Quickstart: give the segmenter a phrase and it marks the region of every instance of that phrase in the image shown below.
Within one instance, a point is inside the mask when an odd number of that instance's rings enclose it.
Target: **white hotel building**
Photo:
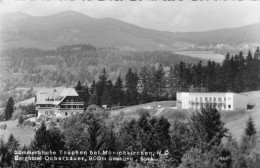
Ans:
[[[36,115],[38,118],[42,115],[51,118],[63,118],[79,113],[83,113],[84,108],[83,107],[83,102],[74,88],[67,88],[62,87],[58,88],[46,88],[40,89],[37,93],[35,98],[36,110]]]
[[[234,93],[229,93],[231,92],[226,93],[214,92],[195,92],[197,93],[191,92],[181,92],[177,93],[177,100],[176,104],[177,108],[186,109],[199,109],[202,107],[206,107],[206,104],[214,104],[218,110],[230,110],[247,109],[247,96],[245,95]]]

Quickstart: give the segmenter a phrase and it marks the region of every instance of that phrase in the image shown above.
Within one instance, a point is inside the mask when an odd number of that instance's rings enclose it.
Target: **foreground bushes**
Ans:
[[[60,122],[60,130],[54,126],[47,129],[44,122],[36,131],[34,138],[29,146],[24,148],[31,150],[58,150],[63,149],[68,151],[77,150],[87,151],[90,150],[101,150],[120,151],[124,150],[133,151],[142,151],[153,152],[162,151],[161,155],[157,154],[153,156],[154,161],[147,161],[141,160],[139,156],[131,156],[133,161],[107,161],[85,162],[47,162],[43,161],[39,162],[18,162],[12,163],[7,159],[4,163],[9,166],[15,165],[18,167],[25,163],[27,167],[31,166],[36,167],[41,164],[45,167],[57,166],[83,167],[104,168],[148,168],[152,167],[157,168],[245,168],[257,168],[260,163],[260,154],[256,149],[256,133],[253,120],[249,118],[243,137],[240,143],[233,139],[231,134],[227,135],[227,131],[220,119],[220,114],[216,109],[209,107],[193,114],[189,122],[185,123],[176,120],[171,126],[166,118],[162,117],[153,117],[145,110],[140,111],[140,116],[136,119],[124,119],[127,115],[120,113],[118,116],[110,117],[108,112],[96,106],[90,106],[83,114],[79,114],[66,118]],[[3,148],[2,156],[6,156],[6,148]],[[223,144],[223,139],[226,135],[227,139]]]

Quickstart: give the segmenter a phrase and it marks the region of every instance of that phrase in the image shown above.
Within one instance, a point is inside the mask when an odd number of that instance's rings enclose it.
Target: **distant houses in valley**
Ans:
[[[83,102],[74,88],[68,88],[61,87],[57,88],[43,88],[37,91],[36,98],[35,96],[36,112],[36,116],[38,117],[43,116],[51,118],[64,118],[78,113],[82,113],[84,109],[83,106]]]
[[[177,108],[184,109],[200,109],[207,106],[207,104],[215,105],[215,107],[219,110],[232,110],[247,109],[247,96],[245,95],[234,93],[226,92],[228,93],[214,92],[180,92],[178,93],[177,94],[177,100],[176,105],[177,103]]]

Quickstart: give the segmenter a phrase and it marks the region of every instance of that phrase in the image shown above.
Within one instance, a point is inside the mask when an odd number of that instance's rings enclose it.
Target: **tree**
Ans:
[[[133,73],[131,68],[129,68],[125,78],[125,83],[126,93],[126,97],[125,95],[127,105],[133,105],[138,104],[138,96],[139,96],[137,88],[138,82],[138,77],[136,73]]]
[[[18,139],[17,141],[11,133],[8,139],[7,144],[6,144],[8,149],[7,160],[9,163],[10,165],[14,159],[14,151],[17,150],[20,145],[18,141]]]
[[[220,167],[221,163],[219,161],[218,155],[219,157],[219,155],[217,151],[215,150],[203,152],[201,149],[195,148],[191,148],[190,150],[186,152],[182,158],[182,162],[179,168],[203,168],[203,167],[207,168],[211,168]]]
[[[46,150],[51,150],[51,144],[52,142],[48,139],[50,138],[50,134],[49,131],[46,130],[46,127],[45,122],[42,122],[40,127],[35,132],[34,138],[31,143],[31,148],[34,150],[43,150],[48,151]]]
[[[177,79],[177,75],[174,68],[172,67],[170,67],[170,70],[168,80],[168,84],[167,82],[169,89],[169,93],[170,97],[172,100],[176,99],[176,95],[177,89],[176,90],[177,83],[176,85]]]
[[[87,108],[90,97],[89,89],[87,85],[87,84],[84,86],[82,86],[80,81],[78,81],[77,86],[75,88],[76,92],[78,93],[80,98],[81,98],[84,103],[84,107],[85,109]]]
[[[114,104],[119,105],[117,106],[122,106],[124,102],[123,99],[124,101],[124,93],[123,86],[123,82],[120,76],[119,75],[115,83],[114,88],[114,95],[111,96],[113,96]]]
[[[215,145],[219,145],[221,142],[221,140],[225,135],[228,129],[224,128],[224,124],[221,120],[221,115],[217,109],[212,105],[207,104],[206,107],[201,109],[201,112],[197,112],[191,116],[191,128],[193,129],[193,133],[196,138],[200,141],[204,142],[210,145],[211,146]]]
[[[245,131],[245,134],[250,137],[251,137],[256,134],[256,131],[254,122],[251,116],[249,116],[249,119],[248,119]]]
[[[115,94],[114,92],[114,88],[111,80],[108,80],[107,82],[107,86],[104,92],[103,91],[102,100],[102,105],[108,105],[106,106],[111,107],[113,103],[113,95]]]
[[[48,130],[49,134],[49,138],[48,140],[50,141],[50,145],[49,147],[50,149],[55,151],[56,149],[56,151],[65,149],[65,143],[63,139],[64,139],[64,135],[63,134],[58,128],[54,127],[53,127]]]
[[[12,115],[14,111],[14,101],[12,97],[10,97],[7,102],[5,109],[5,120],[10,120],[8,119],[12,118]]]
[[[14,160],[14,151],[17,150],[20,145],[18,141],[18,139],[17,141],[11,133],[9,137],[7,142],[6,144],[2,138],[0,140],[0,167],[7,167],[11,166]]]
[[[21,127],[24,121],[24,118],[20,115],[18,119],[18,123]]]
[[[105,150],[105,147],[112,145],[106,142],[111,139],[109,128],[107,128],[105,124],[109,114],[96,105],[90,105],[86,110],[84,113],[80,114],[64,119],[62,123],[61,124],[62,129],[64,130],[64,134],[66,146],[68,150],[79,150],[77,149],[86,150],[93,150],[91,151]],[[92,166],[101,167],[96,165],[102,163],[93,162],[89,162],[84,164]]]
[[[98,98],[97,93],[95,90],[93,94],[91,94],[88,104],[91,105],[93,104],[98,105]]]
[[[141,104],[142,103],[146,103],[150,101],[151,97],[149,94],[149,71],[147,67],[145,65],[141,70],[139,76],[139,89],[138,89],[140,93]]]
[[[0,167],[6,167],[11,165],[7,165],[11,162],[8,160],[8,148],[3,138],[0,138]]]
[[[96,83],[94,79],[92,83],[92,84],[89,90],[90,91],[90,95],[91,95],[95,92],[96,88]]]
[[[136,150],[140,151],[144,150],[153,152],[158,151],[158,150],[163,151],[167,150],[170,146],[170,139],[169,132],[170,124],[167,119],[163,118],[150,117],[149,113],[145,110],[139,110],[138,113],[140,113],[140,118],[137,120],[133,119],[129,121],[126,121],[120,129],[119,132],[119,139],[121,146],[120,150],[121,149],[126,150]]]
[[[191,131],[188,126],[187,124],[182,123],[178,121],[174,121],[173,126],[172,124],[173,129],[171,132],[171,143],[170,152],[172,160],[172,164],[177,167],[178,166],[181,164],[183,155],[190,149],[195,146],[194,138],[192,135]]]
[[[160,64],[158,68],[155,73],[155,78],[156,92],[155,90],[156,94],[156,99],[157,101],[161,100],[165,97],[166,93],[166,84],[165,73],[162,65]]]
[[[99,77],[99,81],[97,82],[96,89],[97,98],[97,102],[99,106],[102,105],[102,98],[103,94],[107,88],[107,82],[108,76],[107,76],[105,68],[104,68],[100,76]]]

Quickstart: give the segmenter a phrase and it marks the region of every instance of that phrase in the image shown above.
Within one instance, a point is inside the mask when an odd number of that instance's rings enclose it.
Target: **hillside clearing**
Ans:
[[[34,136],[34,131],[32,127],[24,126],[26,127],[17,127],[18,123],[17,119],[12,121],[6,121],[0,122],[0,125],[6,124],[7,126],[8,127],[4,130],[1,129],[0,132],[0,137],[3,137],[5,141],[7,141],[10,134],[14,134],[12,135],[18,140],[21,145],[28,145],[30,143]]]

